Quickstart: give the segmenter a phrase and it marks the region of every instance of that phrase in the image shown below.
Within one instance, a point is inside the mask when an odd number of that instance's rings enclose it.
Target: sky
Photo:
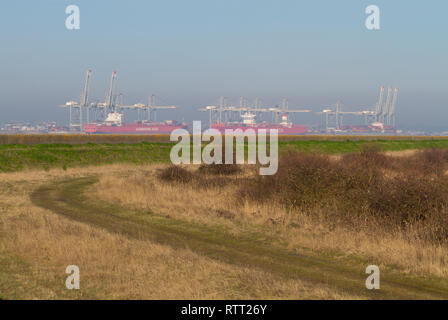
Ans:
[[[93,69],[90,101],[104,101],[112,69],[117,71],[117,91],[122,93],[126,104],[146,102],[148,94],[153,93],[160,97],[160,103],[180,106],[179,111],[162,111],[161,117],[187,121],[208,119],[206,115],[198,112],[198,108],[217,103],[220,95],[225,96],[236,104],[241,95],[253,100],[260,96],[263,105],[276,105],[284,97],[288,98],[290,108],[308,108],[317,112],[341,99],[345,111],[359,110],[375,105],[381,85],[398,87],[397,124],[404,128],[415,128],[448,130],[448,61],[448,2],[444,0],[421,1],[417,0],[315,0],[311,1],[291,0],[166,0],[162,1],[134,0],[125,1],[105,0],[33,0],[2,1],[0,15],[0,123],[12,120],[47,120],[67,121],[67,111],[57,106],[71,100],[79,100],[86,69]],[[380,8],[380,30],[369,30],[365,27],[366,7],[373,4]],[[67,5],[77,5],[80,10],[80,30],[68,30],[65,25]],[[309,115],[295,121],[310,123],[319,123],[319,116]]]

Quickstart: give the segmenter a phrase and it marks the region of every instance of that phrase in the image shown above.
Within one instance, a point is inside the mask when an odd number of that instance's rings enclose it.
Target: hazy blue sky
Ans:
[[[397,110],[397,122],[403,126],[444,127],[448,131],[448,36],[448,2],[444,0],[421,1],[397,0],[339,0],[290,0],[226,0],[102,1],[98,0],[70,1],[54,0],[2,2],[0,13],[0,122],[23,119],[66,119],[66,113],[56,106],[68,100],[78,100],[86,68],[93,69],[91,100],[104,99],[111,70],[118,70],[117,89],[125,95],[125,102],[131,104],[145,100],[149,92],[162,96],[164,103],[181,105],[181,111],[164,113],[165,117],[190,120],[203,118],[195,109],[204,105],[215,103],[220,95],[231,97],[236,101],[241,94],[250,98],[261,97],[265,104],[276,104],[284,96],[289,98],[291,107],[309,107],[316,111],[340,98],[348,111],[362,106],[375,105],[380,85],[392,85],[400,88]],[[370,31],[365,28],[365,8],[372,3],[381,8],[381,31]],[[65,29],[65,7],[71,4],[79,5],[81,13],[81,29],[72,31]],[[319,122],[317,117],[303,121]]]

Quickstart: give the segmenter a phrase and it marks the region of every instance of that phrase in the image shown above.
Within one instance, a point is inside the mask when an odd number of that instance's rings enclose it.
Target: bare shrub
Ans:
[[[448,152],[439,150],[428,150],[407,159],[397,161],[369,147],[358,154],[346,155],[339,161],[331,160],[327,155],[290,152],[281,157],[277,174],[273,176],[256,177],[243,184],[240,193],[241,198],[258,202],[275,201],[288,208],[311,213],[316,210],[327,212],[329,219],[340,221],[351,220],[356,227],[356,219],[371,220],[387,228],[403,228],[410,225],[419,225],[423,233],[421,237],[441,241],[448,241],[448,182],[446,177],[440,173],[444,171]],[[385,176],[384,169],[400,171],[392,178]]]
[[[232,175],[238,173],[242,171],[240,166],[236,164],[201,164],[199,168],[198,167],[198,172],[202,174],[221,175]]]
[[[236,148],[232,144],[233,151],[233,155],[232,164],[228,164],[224,163],[220,164],[208,164],[202,163],[197,171],[201,174],[208,175],[233,175],[241,172],[242,170],[240,165],[236,164]],[[226,143],[221,143],[221,154],[224,162],[226,151]],[[214,150],[211,154],[214,155]]]
[[[416,152],[413,156],[396,158],[391,159],[391,167],[396,173],[401,174],[417,176],[439,176],[444,174],[448,167],[448,149],[430,148],[432,149],[427,149]]]
[[[362,166],[367,167],[364,169],[371,169],[390,168],[392,163],[392,159],[381,152],[380,148],[374,144],[366,144],[362,146],[361,152],[352,154],[347,154],[342,157],[342,163],[347,166],[352,165],[356,167]]]
[[[225,175],[217,175],[217,173],[213,173],[213,175],[201,174],[196,173],[198,172],[191,172],[186,169],[176,165],[171,165],[167,167],[159,172],[158,177],[161,180],[165,182],[172,183],[189,184],[201,189],[212,188],[220,188],[225,186],[231,182]]]
[[[426,149],[422,151],[415,157],[418,162],[421,166],[422,170],[425,174],[434,174],[438,175],[443,173],[445,171],[448,161],[448,149],[430,148],[432,149]]]
[[[162,170],[159,174],[159,178],[164,181],[169,182],[174,182],[186,184],[192,182],[194,178],[193,174],[187,170],[179,166],[175,165],[170,165],[170,166]]]

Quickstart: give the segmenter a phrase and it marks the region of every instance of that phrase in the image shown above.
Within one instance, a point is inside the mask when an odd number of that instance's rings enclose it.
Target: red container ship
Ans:
[[[83,130],[85,133],[102,134],[169,134],[176,129],[187,129],[188,125],[178,123],[172,120],[168,120],[163,122],[141,121],[133,123],[122,123],[122,114],[115,112],[110,112],[103,123],[88,123],[83,126]]]
[[[394,126],[386,125],[382,123],[378,122],[375,122],[369,125],[358,125],[356,126],[352,125],[342,126],[339,130],[345,132],[362,133],[395,133],[395,130],[396,131]]]
[[[265,123],[267,122],[260,123],[256,123],[254,119],[256,115],[248,112],[240,116],[244,119],[242,123],[216,123],[211,125],[212,128],[219,130],[223,134],[225,134],[225,130],[235,130],[240,129],[244,132],[245,130],[252,129],[258,134],[258,130],[263,129],[269,134],[269,129],[277,129],[279,135],[297,135],[304,134],[308,133],[308,127],[304,125],[293,124],[289,122],[286,114],[282,114],[282,121],[277,124]]]

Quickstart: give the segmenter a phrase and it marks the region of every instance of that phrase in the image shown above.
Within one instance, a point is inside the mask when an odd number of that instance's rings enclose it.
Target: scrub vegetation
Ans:
[[[448,149],[443,149],[445,140],[329,141],[285,141],[280,143],[281,154],[277,175],[259,177],[257,165],[171,165],[166,161],[172,143],[0,145],[2,160],[16,157],[22,165],[0,173],[0,298],[81,299],[191,299],[448,299]],[[378,265],[381,271],[381,290],[372,291],[365,288],[365,270],[368,265]],[[81,290],[67,290],[65,268],[72,264],[80,266]],[[44,157],[51,155],[57,158],[53,163]]]

